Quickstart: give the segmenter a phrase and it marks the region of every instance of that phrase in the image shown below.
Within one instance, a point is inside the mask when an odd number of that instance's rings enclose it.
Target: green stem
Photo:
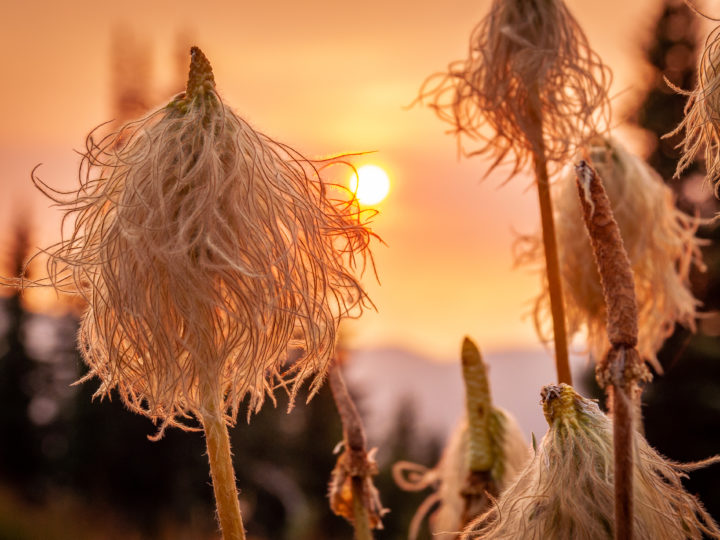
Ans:
[[[216,502],[218,519],[224,540],[245,540],[245,534],[241,515],[227,427],[222,414],[221,397],[212,392],[213,385],[206,384],[201,386],[201,390],[205,393],[203,401],[206,405],[202,418],[205,434],[213,488]]]

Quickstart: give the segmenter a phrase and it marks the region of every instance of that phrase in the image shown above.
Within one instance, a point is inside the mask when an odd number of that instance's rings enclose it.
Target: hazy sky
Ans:
[[[440,2],[371,0],[363,2],[206,2],[129,0],[111,3],[83,0],[28,2],[5,1],[0,26],[3,83],[0,87],[0,161],[4,195],[0,197],[3,225],[17,211],[38,226],[38,246],[57,239],[58,214],[30,187],[29,170],[41,162],[40,176],[53,186],[70,188],[76,180],[77,154],[89,129],[111,118],[109,80],[111,37],[120,24],[148,46],[153,72],[153,91],[159,106],[169,99],[176,70],[174,52],[179,32],[192,37],[212,61],[221,95],[256,128],[314,158],[341,152],[377,151],[355,162],[379,164],[389,172],[393,186],[373,226],[388,246],[376,245],[375,254],[381,286],[369,274],[365,280],[378,309],[348,329],[353,346],[399,345],[436,358],[456,358],[463,334],[472,334],[484,349],[528,347],[536,343],[530,320],[522,317],[539,285],[537,276],[511,267],[512,230],[530,233],[537,225],[537,201],[529,179],[520,177],[501,187],[501,177],[480,182],[485,165],[479,160],[457,160],[455,139],[443,133],[447,128],[424,107],[407,108],[425,77],[466,55],[468,34],[486,12],[489,1]],[[598,52],[615,72],[614,93],[622,93],[619,104],[638,97],[645,70],[640,62],[642,41],[653,25],[659,1],[577,0],[568,2]]]

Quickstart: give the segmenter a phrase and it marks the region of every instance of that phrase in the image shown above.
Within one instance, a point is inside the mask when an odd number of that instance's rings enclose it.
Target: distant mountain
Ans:
[[[423,434],[445,439],[462,415],[464,403],[464,391],[459,360],[440,362],[407,350],[387,349],[351,350],[345,370],[346,379],[358,402],[358,406],[365,420],[371,445],[382,442],[396,417],[400,404],[408,400],[413,403],[418,428],[427,432]],[[490,367],[491,390],[494,402],[512,413],[517,419],[529,439],[532,431],[540,441],[547,428],[540,405],[540,391],[542,387],[555,381],[555,370],[550,353],[543,348],[529,350],[484,353],[484,358]],[[573,369],[577,379],[586,368],[585,359],[574,357]]]

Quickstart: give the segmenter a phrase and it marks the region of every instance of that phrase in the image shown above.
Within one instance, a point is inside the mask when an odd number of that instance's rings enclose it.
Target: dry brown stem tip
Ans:
[[[582,397],[568,385],[550,385],[543,390],[543,408],[550,427],[532,458],[513,483],[504,490],[493,507],[469,526],[461,535],[461,539],[480,538],[488,540],[543,540],[612,539],[615,532],[615,469],[612,422],[599,408],[596,402]],[[713,538],[720,537],[720,529],[698,500],[684,490],[682,483],[686,471],[696,468],[698,464],[683,465],[668,460],[657,453],[637,430],[629,430],[635,462],[630,471],[633,477],[635,510],[632,526],[635,537],[640,539],[675,540],[682,538],[700,540],[706,535]]]
[[[365,434],[361,418],[350,396],[338,366],[333,366],[329,372],[329,382],[336,405],[342,421],[344,436],[343,449],[332,472],[329,488],[330,508],[336,514],[344,517],[357,528],[365,526],[357,519],[368,519],[367,527],[374,529],[382,529],[382,516],[389,511],[382,506],[378,492],[371,478],[379,473],[374,458],[374,450],[366,452]],[[358,517],[358,510],[362,515]]]
[[[585,161],[581,161],[576,167],[577,183],[585,222],[602,282],[608,318],[607,327],[608,337],[611,345],[633,347],[637,344],[638,326],[638,314],[632,270],[617,223],[614,218],[610,204],[602,183],[593,168]]]

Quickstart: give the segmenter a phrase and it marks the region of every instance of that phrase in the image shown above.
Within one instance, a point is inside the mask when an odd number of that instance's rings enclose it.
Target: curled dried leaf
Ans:
[[[356,515],[354,505],[358,503],[354,499],[358,490],[353,488],[353,482],[359,482],[363,500],[359,502],[367,514],[370,528],[377,529],[382,529],[382,516],[390,510],[385,508],[381,504],[379,493],[371,478],[379,473],[374,458],[374,449],[364,455],[364,459],[358,460],[351,450],[346,447],[338,457],[336,465],[331,474],[328,495],[331,509],[335,514],[343,517],[351,523],[355,522]]]

